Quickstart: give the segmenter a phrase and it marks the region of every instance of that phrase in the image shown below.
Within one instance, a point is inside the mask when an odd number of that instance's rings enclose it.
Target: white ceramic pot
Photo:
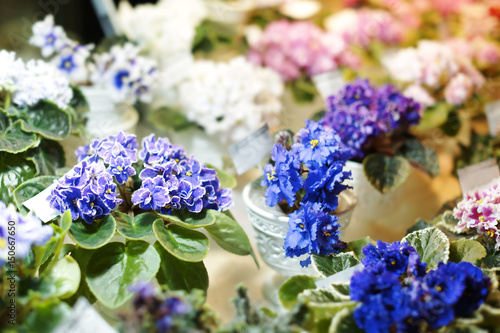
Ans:
[[[383,194],[378,191],[368,182],[361,163],[348,161],[344,169],[352,172],[352,180],[347,183],[353,187],[358,196],[358,203],[354,210],[350,227],[346,233],[346,239],[351,240],[369,236],[374,239],[380,239],[386,241],[400,240],[405,234],[407,229],[412,226],[417,218],[430,218],[439,207],[439,201],[432,189],[430,177],[412,166],[408,179],[400,186],[389,193]]]
[[[109,92],[105,88],[93,87],[81,87],[82,92],[85,96],[89,105],[89,111],[87,115],[87,121],[86,128],[89,138],[97,137],[101,138],[118,133],[120,130],[129,133],[134,133],[139,119],[139,115],[137,111],[132,105],[124,103],[117,104],[113,101]]]
[[[295,275],[317,275],[311,264],[305,268],[301,267],[300,261],[306,259],[308,255],[292,258],[285,257],[285,252],[283,248],[284,240],[289,228],[288,222],[289,218],[278,206],[272,207],[267,206],[265,202],[265,188],[260,185],[262,177],[246,185],[243,191],[243,196],[254,231],[260,255],[267,265],[281,275],[287,277]],[[348,190],[342,192],[339,197],[339,206],[335,215],[339,218],[340,230],[343,231],[349,223],[353,212],[357,202],[357,198],[355,192]]]

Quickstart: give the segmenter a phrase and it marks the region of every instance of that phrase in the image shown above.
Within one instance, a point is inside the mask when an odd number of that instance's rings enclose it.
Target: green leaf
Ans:
[[[453,111],[449,112],[446,120],[440,127],[443,132],[447,135],[452,137],[456,135],[457,135],[460,130],[461,124],[461,120],[458,114],[454,109]]]
[[[192,213],[188,211],[176,211],[171,214],[173,215],[157,214],[165,220],[172,223],[188,229],[193,229],[210,226],[215,223],[216,219],[211,210],[205,210],[199,213]]]
[[[315,278],[304,275],[298,275],[292,277],[285,281],[283,285],[279,288],[278,295],[281,303],[285,309],[290,310],[296,305],[298,299],[298,295],[308,289],[316,289]]]
[[[338,312],[333,318],[328,333],[361,333],[366,332],[359,328],[356,323],[353,316],[354,308],[346,308]]]
[[[189,292],[194,289],[198,289],[207,291],[209,284],[209,277],[203,261],[197,262],[187,262],[178,259],[165,250],[163,246],[157,241],[154,246],[161,258],[160,268],[156,276],[160,285],[164,286],[169,290],[184,290]]]
[[[146,242],[134,240],[129,241],[125,244],[116,242],[107,244],[94,252],[87,265],[87,275],[86,279],[89,287],[92,292],[102,304],[111,309],[116,308],[120,306],[133,296],[133,293],[128,290],[129,286],[141,281],[148,282],[156,275],[160,265],[161,259],[154,247]]]
[[[71,252],[71,255],[77,262],[80,268],[81,273],[82,277],[87,277],[87,265],[89,261],[93,254],[97,250],[89,250],[77,247]],[[70,298],[65,301],[69,304],[72,305],[76,303],[79,297],[83,296],[91,303],[95,303],[97,299],[90,290],[87,283],[86,279],[82,278],[78,289],[76,293]]]
[[[72,218],[71,211],[69,210],[67,210],[62,216],[60,220],[60,228],[66,233],[70,228],[72,224]]]
[[[72,310],[66,303],[56,299],[51,299],[44,302],[34,304],[33,309],[26,318],[20,331],[24,331],[32,333],[42,333],[51,332],[61,323],[70,316]]]
[[[166,107],[162,107],[155,110],[151,111],[148,120],[155,128],[166,131],[172,131],[170,130],[178,131],[187,129],[196,125],[190,122],[182,111],[177,109]]]
[[[235,177],[234,177],[228,173],[210,164],[206,164],[207,167],[216,170],[217,176],[217,177],[220,181],[220,187],[223,188],[234,188],[237,186],[237,182]]]
[[[450,253],[449,260],[456,263],[464,261],[474,263],[478,260],[482,259],[487,255],[486,250],[480,243],[474,240],[466,239],[462,239],[450,243]]]
[[[381,193],[387,193],[403,184],[409,176],[411,168],[410,163],[404,158],[399,156],[391,157],[378,153],[374,153],[365,157],[363,164],[365,174],[369,182]]]
[[[367,237],[347,243],[347,248],[353,252],[358,260],[360,260],[364,258],[364,256],[362,252],[362,249],[366,246],[370,244],[375,244],[375,243],[368,235]]]
[[[422,119],[417,127],[417,130],[424,131],[431,130],[442,125],[447,121],[448,115],[455,107],[445,102],[437,102],[434,106],[426,108],[423,113]]]
[[[142,239],[155,236],[153,230],[153,222],[159,217],[151,213],[147,213],[136,215],[133,220],[129,215],[121,212],[116,212],[113,213],[114,218],[115,216],[117,232],[128,239]]]
[[[42,284],[40,288],[43,296],[50,297],[65,299],[73,295],[78,289],[80,282],[81,275],[78,263],[71,256],[65,256],[54,264],[48,273],[42,280]]]
[[[58,178],[50,176],[41,176],[26,181],[21,184],[14,190],[13,195],[13,199],[19,211],[23,212],[24,214],[28,214],[28,209],[24,208],[23,202],[33,197],[41,192],[51,185]]]
[[[323,277],[327,277],[340,272],[351,267],[358,265],[360,262],[355,255],[354,252],[348,252],[344,253],[333,254],[328,256],[312,254],[312,262],[313,266],[318,273]]]
[[[13,191],[24,182],[36,176],[36,168],[34,163],[22,154],[18,154],[0,153],[0,200],[7,204],[13,202]]]
[[[447,263],[450,252],[450,242],[443,232],[436,228],[432,227],[417,231],[410,234],[403,238],[402,242],[406,242],[410,245],[414,247],[419,254],[422,261],[426,263],[429,269],[433,269],[437,268],[438,263],[441,262]]]
[[[398,149],[397,153],[406,159],[414,166],[421,169],[427,173],[433,178],[438,176],[440,171],[439,166],[439,161],[437,156],[435,152],[431,149],[422,145],[418,140],[408,140]]]
[[[0,111],[0,151],[2,151],[15,154],[23,152],[31,148],[35,147],[38,143],[37,139],[35,134],[29,133],[22,131],[21,126],[21,122],[19,121],[10,126],[9,127],[8,121],[3,115]]]
[[[82,135],[85,130],[86,119],[85,114],[88,112],[89,108],[88,104],[81,90],[76,87],[72,86],[73,94],[72,100],[70,102],[68,109],[71,119],[71,133],[76,134]]]
[[[203,260],[206,256],[208,254],[209,244],[208,238],[200,232],[184,228],[174,224],[164,225],[164,221],[161,219],[157,219],[153,225],[154,232],[158,240],[165,249],[171,254],[181,260],[191,262],[198,262]]]
[[[71,121],[70,116],[67,111],[63,110],[53,103],[46,101],[41,101],[35,106],[22,110],[22,117],[24,121],[22,124],[22,129],[27,132],[36,133],[48,139],[57,140],[61,140],[66,138],[69,136],[71,128]]]
[[[43,139],[38,147],[32,150],[30,150],[29,155],[32,158],[36,165],[38,174],[41,175],[55,175],[57,169],[64,167],[66,163],[65,155],[63,147],[56,141]]]
[[[69,233],[70,236],[75,242],[79,246],[86,249],[95,249],[103,246],[112,238],[115,232],[116,222],[112,215],[108,215],[100,220],[95,220],[93,223],[89,224],[84,221],[74,221],[71,226]]]
[[[316,88],[311,79],[304,76],[300,78],[292,81],[288,83],[294,98],[297,103],[308,103],[313,102],[318,93]]]
[[[223,249],[234,254],[243,256],[251,254],[252,251],[249,239],[244,230],[236,221],[224,213],[212,210],[216,220],[215,224],[212,225],[205,228],[213,240]]]

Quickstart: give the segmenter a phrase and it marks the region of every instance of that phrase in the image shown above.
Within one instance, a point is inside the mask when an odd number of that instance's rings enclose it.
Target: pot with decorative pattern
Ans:
[[[278,273],[284,276],[303,275],[318,275],[311,265],[305,268],[300,266],[300,261],[306,259],[307,255],[293,258],[285,257],[285,252],[283,248],[284,240],[289,228],[288,222],[289,218],[278,206],[272,207],[267,206],[265,202],[265,188],[260,185],[262,177],[246,185],[243,192],[243,198],[248,209],[248,213],[254,230],[259,252],[266,264]],[[354,191],[350,190],[345,190],[339,196],[339,205],[334,214],[339,218],[338,222],[341,227],[339,230],[344,230],[349,223],[357,201],[357,197]]]

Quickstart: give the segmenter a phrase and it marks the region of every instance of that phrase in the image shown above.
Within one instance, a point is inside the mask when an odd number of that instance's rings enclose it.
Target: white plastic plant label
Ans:
[[[466,167],[458,170],[458,175],[461,188],[463,194],[482,186],[499,177],[500,177],[500,170],[497,163],[496,159],[492,158],[483,162]]]
[[[65,333],[69,332],[76,333],[87,333],[91,332],[108,333],[117,333],[118,331],[112,328],[91,305],[84,297],[80,297],[76,303],[71,314],[53,330],[53,333]]]
[[[489,130],[491,136],[497,136],[499,133],[500,127],[499,129],[500,123],[500,100],[499,100],[485,104],[485,109],[487,117],[488,124]]]
[[[257,130],[244,139],[233,145],[228,148],[236,170],[239,176],[240,175],[257,165],[267,157],[270,155],[273,145],[273,140],[267,124],[265,124]]]
[[[316,286],[319,288],[325,288],[329,287],[332,283],[350,283],[351,278],[356,272],[360,271],[364,268],[364,264],[359,264],[344,270],[340,272],[323,279],[316,281]]]
[[[345,84],[342,74],[343,73],[339,70],[332,71],[316,75],[312,77],[313,81],[321,96],[325,100],[329,97],[338,93],[342,89]]]
[[[62,214],[60,212],[54,209],[49,206],[48,196],[49,196],[52,190],[56,185],[55,183],[50,186],[35,196],[22,203],[23,205],[36,215],[38,218],[44,222],[48,222],[53,219],[57,217]]]

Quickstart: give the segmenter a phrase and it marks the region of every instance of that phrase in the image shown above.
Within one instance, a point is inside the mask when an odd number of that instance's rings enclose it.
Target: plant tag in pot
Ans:
[[[267,124],[264,125],[244,139],[229,147],[229,152],[233,161],[236,170],[239,176],[240,175],[257,165],[269,155],[269,151],[271,151],[273,146],[273,140]]]
[[[23,205],[36,215],[39,219],[46,223],[60,215],[60,212],[55,209],[51,208],[48,201],[48,197],[51,193],[52,189],[57,185],[53,184],[47,188],[30,199],[24,202],[23,201]]]
[[[326,100],[330,96],[337,94],[342,88],[345,84],[341,71],[337,69],[337,70],[332,71],[316,75],[312,77],[316,87],[320,93],[322,97]]]
[[[496,159],[493,158],[458,170],[458,175],[461,188],[463,194],[488,183],[492,180],[496,178],[500,177],[500,171]]]
[[[61,323],[54,329],[53,333],[64,333],[68,332],[79,333],[89,332],[112,333],[117,333],[117,331],[110,326],[100,315],[84,297],[80,297],[76,303],[71,314]]]
[[[485,104],[485,109],[487,117],[489,130],[490,131],[490,135],[495,137],[499,133],[500,117],[500,100],[499,100]]]

